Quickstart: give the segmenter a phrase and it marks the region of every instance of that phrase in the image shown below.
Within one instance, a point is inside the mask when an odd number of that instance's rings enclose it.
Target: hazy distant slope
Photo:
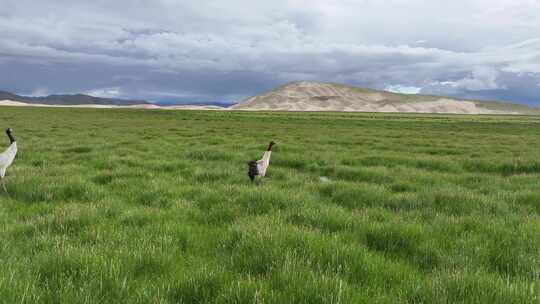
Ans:
[[[540,115],[540,108],[536,107],[532,107],[525,105],[507,102],[493,101],[473,101],[477,106],[483,108],[491,110],[506,112],[516,112],[522,114]]]
[[[0,100],[7,100],[32,104],[59,105],[133,105],[148,104],[148,102],[143,100],[131,100],[108,98],[101,98],[82,94],[64,95],[51,95],[43,97],[34,97],[22,96],[0,90]]]
[[[436,113],[477,114],[538,114],[540,110],[525,106],[506,103],[467,101],[461,101],[456,99],[425,95],[410,95],[365,89],[339,84],[302,81],[291,83],[261,95],[252,97],[233,106],[232,109],[243,110],[308,111],[393,112]]]

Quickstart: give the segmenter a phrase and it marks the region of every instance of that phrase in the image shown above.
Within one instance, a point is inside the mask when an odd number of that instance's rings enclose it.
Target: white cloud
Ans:
[[[498,89],[503,89],[497,83],[497,79],[499,72],[493,68],[485,67],[477,67],[472,71],[472,75],[468,77],[454,81],[447,81],[437,83],[440,85],[444,85],[459,89],[471,91],[493,90]]]
[[[123,96],[123,94],[122,90],[118,87],[111,87],[109,88],[102,88],[94,89],[83,92],[83,94],[85,94],[97,97],[108,98],[119,98]]]
[[[40,97],[49,95],[50,93],[48,89],[44,87],[37,87],[37,88],[33,90],[29,96],[34,97]]]
[[[423,89],[419,87],[410,86],[398,85],[390,85],[385,88],[385,90],[396,93],[407,94],[418,94]]]

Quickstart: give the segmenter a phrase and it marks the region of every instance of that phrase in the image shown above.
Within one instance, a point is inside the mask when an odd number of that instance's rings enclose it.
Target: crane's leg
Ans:
[[[4,192],[9,195],[9,191],[8,193],[5,183],[4,178],[0,178],[0,182],[2,185]]]

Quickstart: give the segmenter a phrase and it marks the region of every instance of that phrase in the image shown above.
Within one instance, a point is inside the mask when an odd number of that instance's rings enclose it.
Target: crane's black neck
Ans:
[[[267,151],[271,151],[273,146],[275,143],[271,142],[268,147],[267,150]]]
[[[11,144],[14,144],[12,143],[16,142],[16,140],[13,136],[11,132],[12,131],[7,131],[6,133],[9,138]]]

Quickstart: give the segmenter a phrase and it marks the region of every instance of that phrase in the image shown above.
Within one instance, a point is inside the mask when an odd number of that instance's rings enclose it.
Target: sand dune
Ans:
[[[482,107],[481,103],[470,101],[464,101],[433,96],[419,95],[407,95],[357,88],[345,85],[304,81],[290,84],[264,94],[250,98],[233,106],[234,110],[265,111],[335,111],[358,112],[390,112],[468,114],[520,114],[516,111],[502,110]]]

